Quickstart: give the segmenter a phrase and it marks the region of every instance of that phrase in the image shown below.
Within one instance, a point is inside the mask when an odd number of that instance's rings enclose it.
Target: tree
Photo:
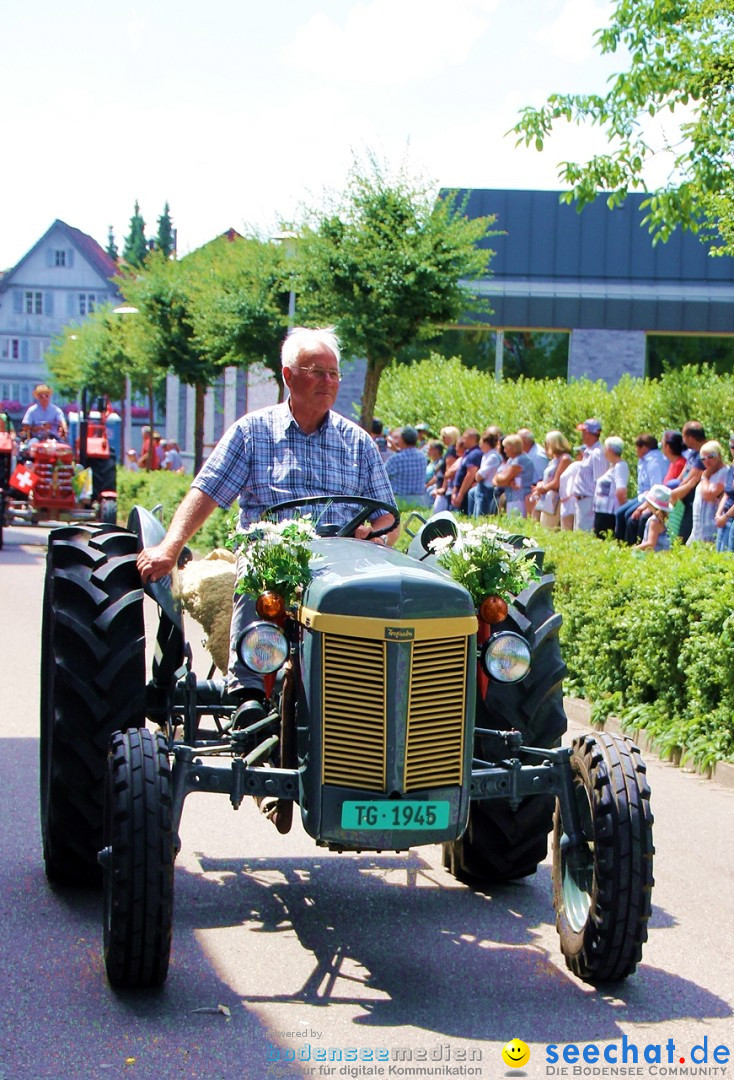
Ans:
[[[595,155],[586,162],[562,162],[559,167],[560,177],[572,187],[563,199],[577,202],[580,208],[594,200],[600,190],[608,192],[608,205],[617,206],[631,189],[646,190],[645,167],[654,159],[666,155],[670,163],[668,179],[644,201],[647,223],[656,240],[665,240],[678,225],[696,232],[702,229],[714,252],[734,254],[734,0],[617,0],[609,27],[596,32],[600,53],[614,54],[623,47],[629,55],[629,67],[612,78],[607,94],[552,94],[541,108],[526,107],[514,129],[519,142],[542,150],[557,121],[595,124],[605,132],[611,145],[608,153]],[[655,122],[671,114],[677,123],[678,137],[672,143]]]
[[[138,201],[136,200],[134,206],[134,213],[130,220],[130,231],[125,241],[123,253],[123,259],[132,266],[140,268],[144,265],[148,252],[148,248],[145,233],[145,223],[141,215]]]
[[[347,352],[367,359],[367,370],[359,420],[366,428],[372,421],[380,375],[401,349],[418,339],[434,336],[439,325],[466,318],[467,311],[488,310],[471,288],[470,282],[486,274],[491,250],[477,246],[490,235],[491,217],[468,220],[450,192],[435,199],[427,185],[414,182],[403,168],[393,180],[372,156],[366,169],[354,162],[345,194],[334,199],[326,211],[309,215],[296,249],[298,316],[335,322]]]
[[[125,401],[126,378],[130,378],[132,388],[138,393],[158,388],[165,373],[155,367],[149,351],[147,337],[143,334],[136,318],[116,315],[109,305],[98,308],[80,324],[67,324],[52,342],[46,358],[55,386],[72,399],[84,388],[94,397],[107,397],[114,401]]]
[[[162,215],[158,219],[158,230],[155,242],[155,249],[161,251],[166,258],[170,258],[175,249],[174,236],[169,204],[166,201]]]
[[[271,371],[278,384],[281,400],[283,393],[280,348],[287,329],[290,280],[290,265],[283,247],[255,235],[218,238],[187,257],[196,272],[190,277],[193,301],[191,313],[195,344],[211,363],[220,367],[234,365],[240,367],[259,362]]]
[[[112,224],[108,228],[108,242],[106,250],[107,255],[112,259],[116,261],[119,254],[117,246],[115,242],[114,234]]]
[[[220,365],[212,361],[195,340],[193,327],[194,279],[200,268],[200,261],[190,256],[180,261],[168,260],[160,251],[150,253],[143,271],[119,281],[119,287],[126,301],[138,309],[139,315],[132,320],[139,343],[139,350],[149,368],[162,375],[169,371],[175,373],[182,382],[195,388],[194,467],[197,471],[203,462],[204,404],[205,391],[218,377]],[[152,411],[153,387],[151,379],[149,394]]]

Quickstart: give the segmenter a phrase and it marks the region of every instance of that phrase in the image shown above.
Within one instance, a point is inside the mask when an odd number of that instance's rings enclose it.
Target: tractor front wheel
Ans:
[[[108,777],[105,808],[105,846],[100,856],[103,868],[104,897],[103,910],[104,951],[107,974],[111,985],[119,988],[140,989],[161,986],[165,981],[168,971],[172,931],[175,846],[172,824],[171,774],[165,736],[143,728],[114,734],[108,757]]]
[[[651,910],[653,843],[649,788],[640,752],[629,738],[600,733],[575,739],[571,761],[575,798],[584,842],[570,846],[558,808],[555,813],[553,848],[553,888],[557,930],[568,969],[589,983],[621,981],[636,970],[647,935],[647,925]]]

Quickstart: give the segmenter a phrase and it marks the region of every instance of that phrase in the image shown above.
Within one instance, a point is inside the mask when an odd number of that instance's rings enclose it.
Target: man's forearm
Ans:
[[[178,555],[184,546],[206,521],[218,504],[212,499],[197,488],[191,488],[179,506],[174,515],[168,529],[163,543]]]

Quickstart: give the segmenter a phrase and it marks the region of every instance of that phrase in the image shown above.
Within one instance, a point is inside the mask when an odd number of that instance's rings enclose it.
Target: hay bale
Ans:
[[[232,602],[235,579],[235,555],[224,549],[216,549],[202,559],[189,562],[179,574],[179,595],[185,611],[202,626],[207,636],[204,643],[216,665],[225,674],[228,667],[230,627],[232,611]]]

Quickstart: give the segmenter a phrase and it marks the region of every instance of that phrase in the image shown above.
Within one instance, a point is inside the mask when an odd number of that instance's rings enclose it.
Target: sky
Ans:
[[[351,164],[373,153],[391,169],[401,167],[439,187],[560,189],[557,162],[582,158],[605,145],[601,134],[573,127],[559,129],[543,153],[515,147],[515,137],[506,135],[524,104],[540,105],[550,92],[603,91],[609,75],[625,66],[619,57],[601,57],[592,33],[609,22],[612,0],[210,0],[150,0],[137,4],[39,0],[32,5],[7,2],[0,7],[4,97],[2,120],[3,167],[0,171],[0,269],[12,268],[58,217],[106,245],[109,225],[121,250],[137,198],[151,236],[168,201],[182,255],[230,228],[274,235],[284,221],[296,221],[304,206],[319,207],[326,191],[342,188]]]

